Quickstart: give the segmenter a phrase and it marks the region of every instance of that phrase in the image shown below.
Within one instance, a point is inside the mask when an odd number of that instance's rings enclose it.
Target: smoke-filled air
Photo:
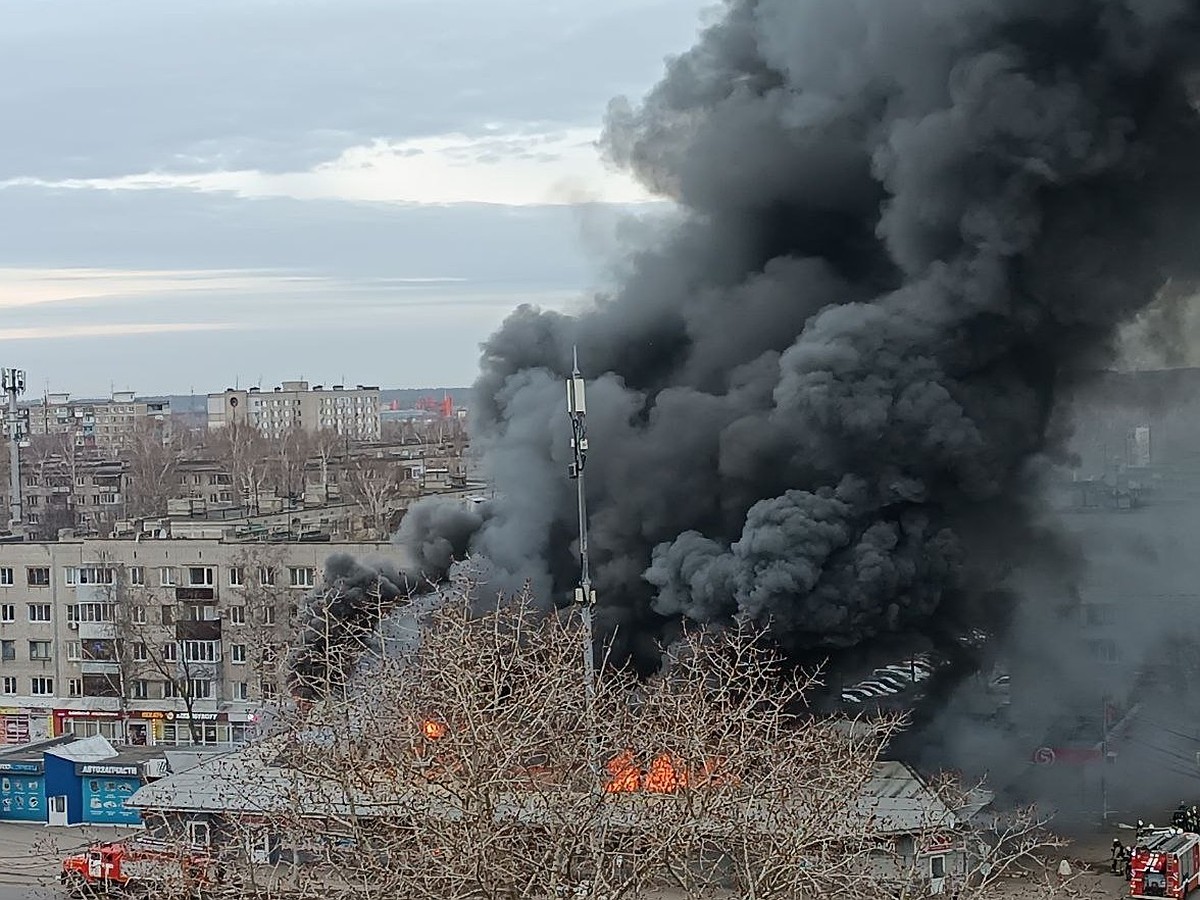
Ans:
[[[778,641],[800,658],[852,655],[911,642],[948,644],[975,628],[1002,633],[1019,596],[1010,576],[1029,558],[1056,552],[1039,525],[1037,478],[1061,447],[1051,425],[1061,391],[1109,358],[1118,328],[1150,303],[1166,281],[1192,278],[1200,194],[1200,126],[1192,88],[1200,3],[1176,0],[730,0],[693,47],[667,63],[664,78],[639,102],[613,101],[602,138],[606,155],[676,207],[671,223],[649,234],[621,263],[616,287],[575,316],[520,307],[485,344],[470,427],[498,496],[478,513],[417,506],[398,535],[424,578],[442,578],[451,559],[470,553],[486,560],[498,591],[529,581],[539,596],[564,603],[577,577],[576,512],[563,384],[576,344],[588,387],[588,488],[592,560],[601,627],[615,642],[617,659],[647,664],[680,621],[721,622],[738,617],[769,625]]]

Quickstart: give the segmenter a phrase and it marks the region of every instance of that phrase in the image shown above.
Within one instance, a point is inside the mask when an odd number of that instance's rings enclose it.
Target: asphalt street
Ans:
[[[129,832],[122,830],[100,827],[54,828],[33,824],[0,823],[0,900],[56,900],[65,896],[56,882],[62,858],[87,846],[96,840],[111,840]]]

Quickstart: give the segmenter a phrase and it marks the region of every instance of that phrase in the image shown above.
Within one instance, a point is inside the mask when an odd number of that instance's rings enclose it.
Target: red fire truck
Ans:
[[[176,847],[143,839],[95,844],[83,852],[66,857],[62,863],[60,880],[74,897],[91,897],[104,892],[148,893],[156,890],[163,896],[198,897],[223,881],[221,868],[215,859],[205,854],[181,850]]]
[[[1200,836],[1177,829],[1159,829],[1140,833],[1130,859],[1130,896],[1136,898],[1171,898],[1182,900],[1200,884]]]

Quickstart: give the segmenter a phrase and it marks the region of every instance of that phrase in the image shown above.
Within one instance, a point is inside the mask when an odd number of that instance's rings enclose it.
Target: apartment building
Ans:
[[[27,406],[28,433],[34,437],[48,435],[71,435],[76,446],[89,449],[120,450],[130,445],[136,431],[148,423],[159,429],[165,442],[171,433],[171,410],[169,401],[138,399],[133,392],[116,392],[107,399],[72,399],[68,393],[53,393]]]
[[[97,451],[91,451],[71,446],[61,453],[24,450],[20,462],[21,491],[25,524],[29,535],[41,540],[54,540],[63,529],[81,536],[107,536],[124,515],[129,479],[128,464]],[[10,486],[7,477],[0,480],[0,506],[8,509]],[[6,450],[0,447],[0,454],[6,455]]]
[[[236,422],[249,423],[268,437],[280,438],[295,428],[310,433],[329,431],[351,440],[378,440],[381,432],[380,391],[378,387],[359,385],[352,389],[337,384],[328,389],[321,385],[310,386],[307,381],[288,381],[268,393],[255,388],[245,390],[227,389],[224,393],[208,395],[208,428],[214,430]]]
[[[0,741],[14,743],[71,732],[81,737],[99,733],[117,743],[146,744],[226,743],[245,739],[260,714],[280,691],[296,613],[310,589],[320,585],[325,559],[335,551],[366,558],[391,557],[395,548],[386,543],[245,543],[216,540],[79,540],[52,542],[0,543]]]

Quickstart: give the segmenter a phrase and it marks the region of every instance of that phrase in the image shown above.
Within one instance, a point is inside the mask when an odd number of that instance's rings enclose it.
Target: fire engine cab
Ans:
[[[95,844],[83,852],[66,857],[62,863],[60,880],[74,897],[90,897],[102,892],[146,892],[154,888],[167,891],[169,896],[201,896],[222,880],[220,868],[211,857],[143,839],[118,842]]]
[[[1181,900],[1200,885],[1200,836],[1175,829],[1160,829],[1140,834],[1130,858],[1130,896],[1134,898],[1173,898]]]

